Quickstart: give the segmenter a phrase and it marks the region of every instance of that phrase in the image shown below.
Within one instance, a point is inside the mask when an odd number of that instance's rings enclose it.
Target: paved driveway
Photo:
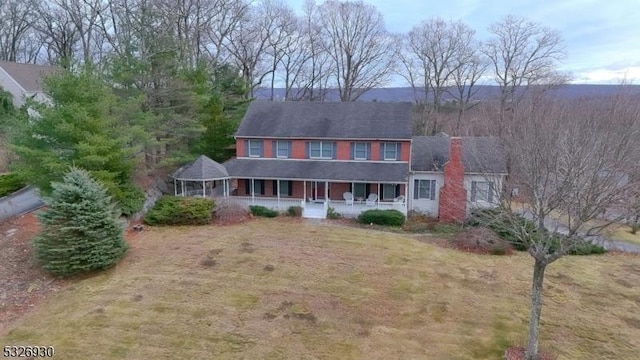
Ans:
[[[34,210],[42,206],[43,202],[37,194],[37,190],[31,186],[24,188],[13,194],[2,198],[0,198],[0,220],[1,220],[27,212]]]
[[[600,235],[592,235],[584,238],[595,244],[599,244],[608,250],[614,250],[632,253],[640,253],[640,246],[628,243],[612,240],[604,236]],[[556,232],[562,234],[567,234],[568,230],[566,226],[563,225],[555,219],[547,218],[545,221],[545,227],[550,231]],[[532,218],[531,214],[526,212],[521,214],[526,218],[531,219]]]

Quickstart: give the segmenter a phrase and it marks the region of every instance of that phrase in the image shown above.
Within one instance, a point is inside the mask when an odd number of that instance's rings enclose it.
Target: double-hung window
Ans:
[[[276,141],[276,157],[279,158],[288,158],[290,155],[290,145],[289,141]]]
[[[248,140],[248,156],[251,157],[261,157],[262,155],[262,141],[260,140]]]
[[[436,188],[436,180],[414,180],[414,199],[435,200]]]
[[[368,148],[367,143],[354,143],[353,146],[353,159],[356,160],[367,160],[368,158]]]
[[[492,203],[494,198],[494,182],[478,181],[472,181],[471,196],[471,202],[487,202]]]
[[[399,160],[399,151],[400,144],[395,142],[384,142],[386,143],[382,143],[381,149],[382,155],[382,160]]]
[[[332,142],[315,141],[309,143],[309,158],[314,159],[332,159],[334,156],[334,143]]]

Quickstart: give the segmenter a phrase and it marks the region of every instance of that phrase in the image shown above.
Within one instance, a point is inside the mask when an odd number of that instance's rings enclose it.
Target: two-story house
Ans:
[[[315,206],[321,209],[330,206],[343,213],[358,212],[367,207],[396,208],[406,213],[405,197],[408,188],[409,162],[411,154],[411,136],[412,126],[411,103],[355,102],[276,102],[254,101],[250,106],[236,134],[236,145],[237,157],[224,164],[232,180],[233,196],[252,198],[254,204],[257,198],[277,199],[278,204],[298,205],[304,200],[307,216]]]
[[[372,208],[395,209],[405,213],[411,209],[447,221],[461,221],[475,208],[496,206],[503,188],[503,180],[507,173],[504,153],[497,138],[475,137],[423,136],[411,137],[412,122],[411,105],[407,103],[359,102],[342,103],[334,102],[276,102],[254,101],[250,106],[235,135],[237,157],[221,165],[205,157],[201,157],[188,167],[181,168],[174,174],[176,195],[211,194],[234,197],[245,204],[261,205],[282,211],[291,206],[302,206],[306,217],[325,217],[329,206],[342,215],[353,216]]]

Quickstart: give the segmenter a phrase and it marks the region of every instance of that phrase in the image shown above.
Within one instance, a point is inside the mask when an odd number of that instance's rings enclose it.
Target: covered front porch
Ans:
[[[234,190],[230,193],[234,198],[247,205],[258,205],[285,212],[290,206],[299,206],[303,208],[303,216],[308,217],[325,218],[329,208],[346,217],[354,217],[367,210],[376,209],[394,209],[406,214],[407,210],[406,200],[407,183],[387,182],[383,183],[331,181],[325,180],[294,180],[251,178],[233,179]]]

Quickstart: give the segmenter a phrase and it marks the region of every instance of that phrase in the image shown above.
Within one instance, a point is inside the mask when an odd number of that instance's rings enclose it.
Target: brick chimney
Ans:
[[[444,186],[440,189],[439,204],[439,219],[444,222],[455,222],[462,223],[466,217],[466,209],[467,195],[464,186],[464,167],[462,161],[462,138],[458,137],[450,137],[449,161],[444,165]]]

